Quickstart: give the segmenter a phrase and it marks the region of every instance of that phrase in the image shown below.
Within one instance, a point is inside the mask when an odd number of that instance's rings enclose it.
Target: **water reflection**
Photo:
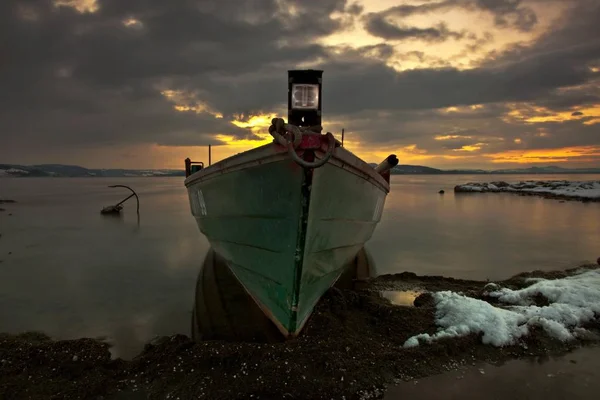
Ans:
[[[0,259],[4,260],[0,273],[0,332],[43,331],[53,337],[63,339],[104,336],[113,344],[112,353],[121,357],[133,357],[142,350],[144,344],[157,335],[190,334],[190,315],[196,277],[208,246],[190,215],[184,188],[180,180],[163,181],[152,179],[141,179],[133,185],[140,196],[144,223],[142,228],[133,207],[126,207],[119,218],[105,218],[98,213],[102,206],[113,201],[114,194],[103,179],[33,179],[9,181],[3,188],[17,197],[19,208],[13,217],[3,218],[0,214]],[[30,187],[37,187],[49,196],[40,196]]]
[[[115,213],[101,214],[101,218],[102,218],[105,220],[110,222],[115,221],[122,223],[124,222],[124,218],[123,214],[119,212],[120,213]]]
[[[516,398],[521,399],[595,399],[600,388],[600,373],[597,367],[600,347],[585,347],[561,357],[548,357],[509,361],[498,367],[485,364],[476,365],[410,382],[403,382],[389,389],[384,399],[393,400],[409,398],[417,400],[454,399],[466,400],[487,398],[502,399]]]
[[[122,211],[118,213],[101,214],[101,218],[105,221],[110,224],[114,224],[123,225],[126,223],[125,211]],[[140,227],[140,214],[135,214],[135,223],[134,227],[131,231],[135,233],[139,231]],[[132,219],[128,215],[128,219]]]
[[[381,296],[389,300],[392,304],[396,305],[405,306],[414,306],[414,300],[423,292],[408,290],[410,291],[380,291]]]
[[[412,271],[420,274],[441,275],[471,279],[503,279],[525,270],[539,269],[544,270],[567,268],[584,261],[593,261],[599,256],[596,243],[600,243],[600,208],[598,203],[560,202],[541,198],[508,194],[454,194],[453,185],[470,181],[510,180],[517,181],[528,178],[519,176],[427,176],[422,183],[407,176],[393,176],[392,189],[387,200],[383,218],[367,246],[373,255],[379,274]],[[535,179],[546,180],[552,179],[595,180],[600,176],[540,176]],[[437,193],[438,189],[444,189],[447,193],[441,197]]]
[[[69,338],[107,336],[115,344],[114,351],[122,357],[134,356],[155,336],[189,332],[196,277],[209,245],[191,216],[186,192],[181,178],[125,178],[122,182],[135,188],[140,198],[140,214],[143,218],[143,226],[136,216],[135,207],[127,205],[118,219],[100,218],[99,211],[104,205],[114,203],[115,191],[105,187],[116,179],[3,179],[3,194],[18,201],[11,209],[12,217],[0,212],[0,320],[0,332],[43,331],[56,338]],[[454,196],[453,185],[464,182],[498,180],[494,177],[436,176],[418,177],[394,176],[383,219],[367,247],[375,259],[378,273],[412,272],[475,279],[501,279],[525,270],[567,268],[585,259],[594,260],[599,256],[597,245],[600,241],[600,204],[562,203],[542,199],[499,194],[464,196]],[[560,179],[600,179],[596,176],[564,177]],[[397,301],[405,304],[415,299],[409,296]],[[438,195],[439,188],[447,191],[443,197]]]

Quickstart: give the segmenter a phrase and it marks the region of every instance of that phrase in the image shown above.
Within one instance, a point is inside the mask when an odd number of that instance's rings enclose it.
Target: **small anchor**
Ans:
[[[137,203],[137,213],[139,216],[139,198],[133,189],[127,186],[123,185],[110,185],[109,188],[121,187],[129,189],[133,193],[127,197],[117,204],[104,207],[101,211],[101,214],[110,215],[119,214],[123,207],[123,203],[129,199],[135,196]]]

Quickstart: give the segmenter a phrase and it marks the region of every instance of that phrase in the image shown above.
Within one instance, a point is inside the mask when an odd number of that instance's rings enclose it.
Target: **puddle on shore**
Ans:
[[[421,400],[434,400],[459,399],[463,400],[500,399],[554,400],[573,399],[596,399],[600,390],[600,347],[584,347],[560,357],[543,357],[510,361],[500,366],[481,364],[461,367],[456,370],[418,380],[401,382],[395,386],[391,386],[383,400],[398,400],[402,399]]]
[[[419,291],[410,291],[412,290],[404,291],[398,291],[386,290],[384,291],[380,291],[380,295],[385,298],[389,300],[392,304],[396,305],[405,306],[414,306],[414,301],[419,295],[424,293]]]

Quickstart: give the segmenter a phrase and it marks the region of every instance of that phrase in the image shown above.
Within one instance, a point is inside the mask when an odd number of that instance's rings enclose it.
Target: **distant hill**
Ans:
[[[394,174],[600,174],[600,168],[576,169],[571,169],[553,166],[516,169],[485,170],[479,169],[463,169],[443,170],[425,166],[405,165],[398,165],[392,169],[391,173]],[[378,164],[370,163],[374,168]]]
[[[412,165],[398,165],[393,168],[391,172],[394,174],[440,174],[444,172],[442,170],[434,168],[424,166]]]
[[[600,168],[576,169],[571,169],[554,166],[548,166],[544,167],[535,167],[520,169],[504,169],[491,171],[488,173],[499,174],[560,174],[587,173],[591,173],[596,174],[600,173]]]
[[[167,169],[161,170],[140,170],[118,169],[90,169],[78,166],[55,164],[47,164],[24,166],[26,165],[0,164],[0,177],[154,177],[177,176],[185,176],[184,170],[171,170]]]
[[[181,170],[162,169],[158,170],[149,169],[141,170],[119,169],[90,169],[79,166],[56,164],[24,165],[0,164],[0,178],[5,177],[154,177],[185,176],[185,172]],[[412,175],[425,174],[600,174],[600,168],[578,169],[570,169],[552,166],[517,169],[504,169],[488,171],[479,169],[471,170],[465,169],[443,170],[425,166],[413,165],[398,165],[391,170],[392,174],[408,174]],[[374,167],[378,164],[370,163]]]

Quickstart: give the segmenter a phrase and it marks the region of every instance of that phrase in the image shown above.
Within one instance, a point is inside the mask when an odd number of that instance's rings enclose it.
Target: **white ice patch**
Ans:
[[[0,176],[4,176],[23,175],[27,175],[31,172],[25,170],[14,168],[11,168],[7,169],[1,169],[0,172]]]
[[[441,338],[463,336],[473,333],[483,333],[482,342],[496,346],[513,345],[518,339],[529,334],[529,326],[537,326],[542,328],[551,336],[563,341],[571,340],[581,330],[579,326],[594,319],[600,312],[600,270],[592,270],[562,279],[552,280],[540,280],[528,287],[521,290],[499,289],[488,294],[508,306],[504,308],[495,307],[484,301],[464,296],[450,291],[438,292],[433,294],[436,305],[436,323],[440,328],[434,335],[422,334],[411,337],[405,342],[404,347],[418,346],[420,341],[429,342]],[[532,305],[534,296],[542,294],[550,302],[548,306],[540,307]]]
[[[600,198],[600,181],[521,181],[523,182],[509,184],[505,182],[479,183],[469,183],[455,187],[455,191],[460,192],[516,192],[545,193],[576,198],[587,198],[591,199]]]

